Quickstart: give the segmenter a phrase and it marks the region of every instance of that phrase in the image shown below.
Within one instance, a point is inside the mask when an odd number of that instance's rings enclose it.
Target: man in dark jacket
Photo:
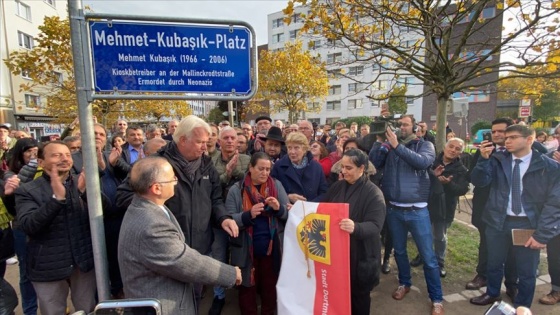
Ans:
[[[205,121],[191,114],[180,122],[173,136],[173,140],[157,152],[156,156],[164,157],[172,166],[178,180],[173,197],[167,200],[165,204],[175,216],[185,236],[185,243],[202,254],[206,255],[210,254],[212,239],[212,226],[221,226],[230,236],[237,237],[238,233],[237,225],[226,212],[222,196],[222,188],[219,176],[209,156],[205,155],[207,141],[211,132],[210,127]],[[128,184],[124,183],[118,188],[117,199],[118,206],[129,205],[132,193]]]
[[[85,201],[85,176],[83,172],[78,176],[72,176],[70,172],[73,164],[70,150],[62,141],[51,141],[38,151],[39,164],[44,171],[42,176],[19,187],[15,192],[18,220],[22,229],[28,235],[27,252],[28,277],[32,282],[36,292],[41,314],[48,315],[66,314],[67,297],[70,286],[73,305],[76,309],[91,312],[95,306],[96,283],[88,212]]]
[[[96,156],[99,168],[99,174],[101,190],[110,202],[110,206],[105,207],[103,213],[104,226],[110,284],[110,291],[113,299],[124,298],[122,281],[118,263],[117,250],[118,238],[125,211],[120,211],[116,206],[116,196],[117,188],[126,177],[131,166],[119,157],[120,154],[117,148],[112,148],[111,152],[103,152],[107,141],[107,134],[104,126],[96,123],[94,129]],[[84,166],[83,155],[81,150],[72,154],[73,164],[73,174],[80,174]]]
[[[482,217],[486,225],[486,236],[488,244],[487,287],[486,293],[470,300],[475,305],[487,305],[501,300],[500,293],[501,282],[504,275],[504,264],[507,259],[508,251],[512,251],[516,261],[515,265],[519,280],[518,292],[513,301],[515,307],[522,306],[530,308],[533,299],[536,282],[536,270],[538,266],[540,252],[552,238],[560,234],[558,213],[560,213],[560,165],[531,148],[534,138],[534,131],[526,126],[512,125],[505,130],[505,144],[508,155],[491,154],[494,148],[492,143],[483,140],[480,150],[480,157],[472,173],[472,183],[477,186],[490,186],[490,194]],[[513,230],[534,230],[531,236],[523,239],[523,245],[513,245]]]
[[[488,253],[485,230],[486,226],[482,219],[482,215],[487,202],[490,191],[490,186],[480,187],[475,186],[473,192],[472,223],[478,230],[480,237],[478,255],[478,261],[476,269],[477,274],[471,281],[466,284],[466,289],[471,290],[478,290],[482,287],[486,286],[487,251]],[[502,117],[504,118],[498,118],[492,121],[491,138],[495,148],[492,154],[506,154],[505,143],[505,129],[513,124],[513,119]],[[505,267],[505,280],[506,292],[512,299],[516,291],[517,281],[517,275],[514,268],[515,262],[512,256],[507,261]],[[470,172],[474,168],[480,156],[480,150],[477,150],[470,166]]]
[[[440,269],[440,276],[446,277],[445,264],[445,258],[447,243],[447,230],[453,221],[457,205],[458,197],[465,194],[468,190],[469,184],[467,172],[467,168],[461,163],[460,156],[463,151],[464,143],[462,139],[456,138],[452,138],[447,142],[443,152],[437,157],[432,167],[433,172],[431,189],[432,189],[429,206],[434,236],[434,248]]]
[[[386,134],[387,142],[381,147],[388,149],[383,163],[377,163],[376,167],[384,165],[384,173],[381,183],[381,188],[387,201],[387,222],[393,240],[394,254],[399,269],[399,286],[392,295],[394,299],[401,301],[410,290],[411,284],[410,266],[407,252],[407,233],[411,233],[415,242],[424,261],[424,274],[430,298],[432,302],[432,314],[443,314],[443,297],[438,263],[433,248],[432,230],[427,205],[430,193],[430,185],[429,170],[435,159],[435,152],[432,144],[417,137],[414,128],[415,122],[413,117],[407,115],[400,118],[400,138],[388,127]]]

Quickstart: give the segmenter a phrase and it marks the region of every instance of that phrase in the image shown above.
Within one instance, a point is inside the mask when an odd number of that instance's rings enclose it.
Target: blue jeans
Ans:
[[[214,238],[212,245],[212,250],[211,257],[221,262],[228,264],[227,253],[229,242],[229,235],[221,228],[213,228],[213,232]],[[219,286],[215,286],[213,290],[214,292],[214,297],[221,299],[225,299],[225,291],[224,287]]]
[[[27,277],[26,262],[26,235],[21,229],[17,227],[13,229],[14,239],[14,247],[19,263],[20,281],[19,283],[22,301],[22,307],[24,315],[36,315],[38,306],[37,305],[37,298],[36,293],[33,286],[31,282]]]
[[[434,302],[441,302],[443,297],[438,263],[433,248],[432,229],[428,209],[424,208],[417,210],[406,211],[397,209],[388,204],[387,207],[387,220],[390,232],[393,240],[394,252],[394,256],[397,263],[399,274],[399,284],[408,287],[412,286],[409,259],[407,253],[407,234],[410,232],[417,246],[419,253],[423,259],[424,263],[424,274],[430,299]]]
[[[486,292],[489,296],[496,297],[500,296],[501,281],[504,276],[504,265],[508,257],[508,251],[513,251],[518,278],[518,293],[514,301],[514,307],[523,306],[530,308],[534,295],[536,283],[536,271],[538,267],[540,251],[527,248],[523,246],[512,246],[511,229],[531,229],[529,220],[516,220],[506,219],[503,229],[501,231],[487,225],[486,228],[486,236],[488,244],[487,286]]]

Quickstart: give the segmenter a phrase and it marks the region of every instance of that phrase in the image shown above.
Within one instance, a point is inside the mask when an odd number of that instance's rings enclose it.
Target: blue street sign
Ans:
[[[205,26],[190,24],[168,24],[139,22],[89,21],[90,42],[92,51],[94,86],[95,92],[155,92],[228,94],[232,92],[243,95],[251,93],[251,32],[246,26]]]

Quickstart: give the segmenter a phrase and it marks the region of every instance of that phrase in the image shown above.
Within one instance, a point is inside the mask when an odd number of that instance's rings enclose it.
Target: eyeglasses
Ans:
[[[506,136],[505,138],[506,142],[508,140],[515,140],[519,138],[527,138],[527,137],[520,135],[514,135],[510,136]]]
[[[178,179],[175,175],[173,180],[166,181],[162,181],[156,182],[151,185],[152,186],[156,184],[165,184],[172,183],[176,184],[178,181]]]

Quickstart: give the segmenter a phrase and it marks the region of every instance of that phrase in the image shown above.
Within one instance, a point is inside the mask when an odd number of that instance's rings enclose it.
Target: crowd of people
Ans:
[[[78,119],[71,123],[59,139],[39,142],[5,124],[0,125],[1,188],[0,221],[0,274],[4,276],[7,260],[16,254],[19,263],[21,302],[24,315],[66,314],[68,294],[75,308],[90,312],[96,304],[96,288],[85,176],[100,176],[101,194],[111,298],[159,298],[164,314],[197,314],[205,286],[213,286],[213,299],[209,314],[220,314],[225,304],[226,288],[237,287],[241,314],[258,314],[260,300],[260,315],[276,313],[276,284],[281,266],[284,229],[292,205],[298,201],[348,203],[350,212],[339,224],[341,230],[350,235],[350,275],[352,315],[370,314],[370,292],[378,285],[381,273],[390,274],[392,254],[399,272],[392,299],[404,300],[412,285],[411,268],[422,265],[432,314],[444,314],[442,278],[446,276],[447,231],[453,221],[458,200],[474,184],[472,224],[478,228],[480,239],[476,277],[465,286],[471,291],[486,287],[485,293],[470,300],[475,305],[489,305],[501,299],[500,288],[503,280],[513,306],[530,308],[533,300],[540,251],[546,247],[552,286],[550,293],[538,300],[550,306],[560,302],[560,152],[546,144],[542,154],[542,140],[552,143],[551,138],[504,117],[492,121],[492,141],[483,141],[472,159],[464,159],[465,142],[447,130],[447,144],[437,155],[434,138],[425,124],[408,115],[400,118],[398,128],[371,135],[369,125],[339,123],[321,126],[304,120],[290,126],[262,115],[253,124],[243,123],[238,129],[225,121],[216,125],[194,116],[168,122],[167,131],[154,124],[141,129],[121,118],[112,126],[110,140],[105,125],[93,123],[98,174],[84,174]],[[520,246],[512,243],[512,230],[532,231]],[[407,240],[410,235],[418,248],[418,257],[408,257]],[[553,132],[557,143],[560,136],[560,127]]]

